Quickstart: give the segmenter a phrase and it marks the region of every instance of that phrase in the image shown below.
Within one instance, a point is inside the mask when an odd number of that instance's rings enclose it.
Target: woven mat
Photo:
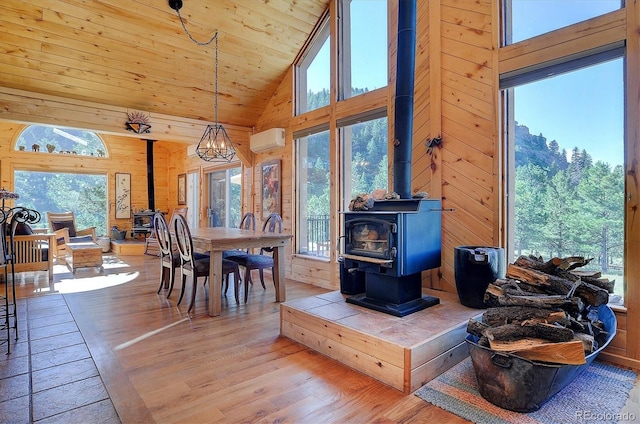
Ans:
[[[474,370],[470,356],[460,363],[419,389],[415,394],[422,399],[472,422],[486,424],[518,423],[519,424],[587,422],[591,424],[624,422],[625,417],[620,413],[638,376],[635,372],[595,361],[566,387],[550,399],[538,411],[527,413],[518,413],[503,409],[487,401],[480,395]],[[639,419],[639,413],[634,419]]]

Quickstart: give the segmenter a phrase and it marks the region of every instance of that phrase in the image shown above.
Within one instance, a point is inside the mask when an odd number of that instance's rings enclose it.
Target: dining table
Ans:
[[[220,227],[203,227],[190,229],[195,250],[203,252],[210,252],[210,259],[209,282],[210,289],[208,305],[208,314],[213,317],[221,315],[221,292],[223,276],[222,263],[223,251],[235,249],[259,249],[265,247],[272,247],[274,264],[273,271],[273,279],[275,287],[275,302],[282,302],[286,300],[284,254],[284,247],[290,243],[292,235],[287,233],[269,232],[236,228]]]

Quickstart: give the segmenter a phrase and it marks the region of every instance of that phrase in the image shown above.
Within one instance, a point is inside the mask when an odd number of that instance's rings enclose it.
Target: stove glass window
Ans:
[[[358,221],[347,222],[347,248],[345,253],[363,256],[385,258],[390,258],[390,247],[393,242],[391,223],[377,220],[356,220]]]

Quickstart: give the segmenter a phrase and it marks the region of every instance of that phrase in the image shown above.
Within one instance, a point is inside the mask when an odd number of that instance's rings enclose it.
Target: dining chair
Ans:
[[[168,287],[166,298],[170,297],[174,285],[176,274],[176,270],[180,268],[180,259],[176,244],[173,239],[170,226],[162,213],[155,213],[153,223],[153,230],[156,235],[155,238],[159,252],[161,269],[160,284],[157,293],[158,295],[164,287]],[[194,255],[195,260],[204,259],[209,260],[209,255],[195,252]],[[175,210],[170,222],[174,221],[176,215],[183,215]]]
[[[152,250],[157,244],[157,235],[154,227],[152,224],[152,230],[149,236],[145,240],[145,247],[144,254],[155,256],[159,256],[161,254],[157,254]],[[172,223],[175,216],[179,214],[186,217],[188,209],[186,206],[181,208],[174,208],[171,218],[169,221],[169,228],[171,228]]]
[[[246,303],[248,299],[248,292],[249,284],[253,284],[251,277],[251,271],[255,269],[259,271],[259,276],[263,289],[266,289],[263,271],[265,269],[271,268],[273,275],[274,260],[272,255],[273,251],[273,247],[262,247],[259,254],[248,254],[244,256],[232,256],[227,259],[235,262],[245,269],[244,282],[244,302]],[[272,213],[267,218],[262,227],[262,232],[282,232],[282,219],[280,215],[276,213]]]
[[[168,287],[167,298],[170,296],[175,280],[176,270],[180,265],[179,259],[173,248],[172,238],[169,226],[162,213],[155,213],[153,221],[153,226],[155,237],[159,251],[161,269],[160,284],[157,293],[160,293],[164,287]]]
[[[178,249],[180,266],[182,277],[182,287],[180,297],[177,304],[178,306],[181,302],[185,292],[187,276],[191,278],[192,284],[190,305],[189,303],[188,312],[192,310],[195,303],[197,284],[197,277],[205,277],[203,285],[206,285],[210,270],[210,257],[195,260],[192,237],[186,219],[181,215],[177,215],[174,222],[176,241]],[[240,277],[239,269],[237,263],[224,259],[223,258],[222,263],[223,283],[228,287],[230,274],[234,274],[234,282],[237,282],[235,290],[236,302],[239,303],[238,296],[239,298],[238,288]]]
[[[256,219],[253,213],[248,212],[244,214],[242,219],[238,228],[242,229],[251,230],[255,231],[256,227]],[[240,250],[242,249],[234,249],[230,250],[223,251],[223,257],[228,259],[232,257],[245,257],[250,251],[250,249]]]

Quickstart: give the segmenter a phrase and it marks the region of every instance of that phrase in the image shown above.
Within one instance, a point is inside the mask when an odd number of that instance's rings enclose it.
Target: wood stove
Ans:
[[[367,211],[358,211],[344,212],[344,250],[341,264],[344,268],[340,278],[356,278],[364,280],[364,293],[356,294],[347,298],[347,302],[394,315],[403,316],[439,303],[439,299],[429,296],[422,296],[422,271],[439,267],[441,258],[441,204],[439,200],[427,199],[399,199],[374,202],[374,207]]]

